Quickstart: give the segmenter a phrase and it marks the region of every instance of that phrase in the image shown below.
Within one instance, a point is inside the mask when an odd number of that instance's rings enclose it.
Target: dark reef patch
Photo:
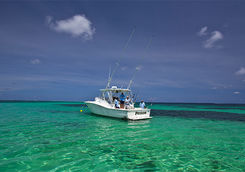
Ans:
[[[151,111],[151,115],[154,116],[167,116],[176,117],[193,118],[202,118],[214,120],[223,120],[236,121],[240,121],[245,122],[245,114],[230,113],[222,112],[201,111],[187,111],[163,110],[156,110],[152,109]]]

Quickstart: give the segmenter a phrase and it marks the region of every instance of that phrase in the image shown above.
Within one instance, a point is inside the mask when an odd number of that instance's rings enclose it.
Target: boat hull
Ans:
[[[143,109],[139,108],[129,109],[117,109],[113,107],[106,107],[96,102],[92,101],[89,101],[85,102],[92,113],[99,115],[111,117],[132,120],[150,119],[150,109]]]

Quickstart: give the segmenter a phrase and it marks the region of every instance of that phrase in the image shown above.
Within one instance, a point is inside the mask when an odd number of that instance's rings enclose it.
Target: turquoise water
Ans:
[[[245,171],[245,105],[217,105],[173,104],[152,104],[152,110],[153,119],[142,121],[126,121],[92,115],[85,107],[83,113],[79,112],[81,108],[78,103],[58,102],[10,102],[6,103],[2,102],[0,106],[0,171],[86,171],[90,170],[97,171],[185,171]],[[219,116],[227,116],[224,120]]]

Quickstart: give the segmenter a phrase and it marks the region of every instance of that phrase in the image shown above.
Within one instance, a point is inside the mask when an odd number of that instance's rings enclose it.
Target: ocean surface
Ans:
[[[25,172],[30,171],[118,171],[193,171],[218,171],[241,172],[245,172],[245,105],[194,104],[154,104],[149,106],[152,110],[152,120],[128,121],[117,119],[92,115],[86,107],[81,107],[81,103],[77,102],[0,102],[0,171],[21,171]],[[79,111],[83,108],[83,112]]]

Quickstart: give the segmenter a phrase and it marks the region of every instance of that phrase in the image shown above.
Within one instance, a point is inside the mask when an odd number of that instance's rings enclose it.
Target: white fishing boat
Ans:
[[[96,97],[94,101],[87,101],[85,102],[92,113],[99,115],[111,117],[120,118],[131,120],[135,120],[150,119],[150,109],[146,108],[145,106],[139,107],[134,107],[135,102],[134,97],[131,92],[130,87],[133,81],[135,74],[139,69],[139,67],[136,67],[135,73],[134,73],[132,78],[129,83],[127,88],[119,88],[115,86],[110,87],[110,82],[111,84],[112,77],[116,70],[119,65],[119,61],[118,61],[112,73],[109,73],[109,76],[106,88],[99,91],[101,91],[101,95],[100,97]],[[119,104],[116,103],[120,94],[124,94],[125,98],[126,96],[128,97],[130,101],[125,102],[125,107],[121,98],[120,107],[115,106]],[[124,48],[125,49],[126,49],[135,31],[135,28],[134,28]],[[147,47],[149,47],[152,38],[151,38]]]
[[[101,95],[100,97],[96,97],[94,101],[87,101],[85,102],[92,113],[99,115],[111,117],[126,119],[131,120],[135,120],[150,119],[150,109],[146,108],[134,107],[133,97],[131,95],[131,90],[127,88],[128,89],[119,88],[115,86],[110,87],[112,88],[101,89]],[[125,96],[129,96],[130,100],[131,100],[129,105],[125,105],[125,107],[121,108],[117,108],[115,105],[113,98],[118,97],[118,94],[122,94],[122,92]]]

